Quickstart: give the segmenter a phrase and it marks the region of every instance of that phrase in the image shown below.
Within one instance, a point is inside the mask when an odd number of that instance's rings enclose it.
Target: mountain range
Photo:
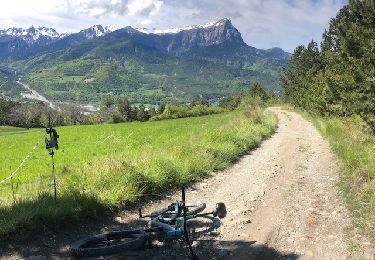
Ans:
[[[208,24],[165,30],[135,29],[129,26],[119,29],[107,26],[96,25],[76,33],[57,33],[55,29],[43,27],[13,28],[0,31],[0,61],[3,65],[24,75],[24,80],[50,98],[59,101],[86,102],[98,102],[108,94],[127,95],[133,102],[150,104],[174,101],[185,101],[200,98],[210,99],[223,97],[246,88],[253,82],[258,81],[270,90],[278,91],[278,77],[281,67],[287,64],[291,55],[278,48],[263,50],[248,46],[243,40],[240,33],[233,25],[229,19],[222,19]]]
[[[58,33],[54,28],[40,27],[31,26],[33,25],[23,28],[9,28],[4,30],[0,30],[0,58],[6,58],[13,57],[24,58],[37,53],[46,49],[46,47],[56,42],[63,40],[65,38],[74,38],[76,42],[87,40],[102,36],[117,29],[112,26],[107,26],[95,25],[89,28],[83,30],[77,33]]]

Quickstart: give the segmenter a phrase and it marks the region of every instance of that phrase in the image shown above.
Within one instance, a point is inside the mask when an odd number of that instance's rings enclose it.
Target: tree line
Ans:
[[[249,89],[220,100],[219,102],[219,106],[226,109],[233,110],[245,105],[251,103],[254,105],[259,106],[265,105],[267,103],[272,103],[276,102],[278,98],[274,93],[270,91],[266,91],[263,87],[259,82],[255,82]]]
[[[158,114],[163,113],[165,105],[160,105],[155,109],[154,107],[146,109],[144,105],[135,106],[131,106],[126,97],[120,97],[116,100],[106,99],[101,106],[99,111],[91,113],[87,113],[82,107],[71,105],[60,105],[60,109],[53,109],[43,102],[29,103],[22,103],[10,100],[0,98],[0,125],[5,125],[28,128],[46,127],[50,118],[51,118],[55,126],[88,124],[115,123],[137,121],[146,121]]]
[[[42,102],[30,103],[22,103],[10,100],[0,98],[0,125],[6,125],[25,128],[39,128],[48,126],[49,121],[51,118],[54,125],[66,125],[87,124],[91,124],[99,122],[97,116],[89,115],[85,114],[80,107],[65,105],[58,110],[50,108],[48,105]]]
[[[108,97],[102,103],[99,110],[96,112],[86,113],[82,107],[71,105],[60,105],[60,109],[53,109],[43,102],[31,103],[22,103],[0,98],[0,125],[6,125],[27,128],[32,128],[47,127],[50,118],[55,126],[91,124],[112,123],[117,123],[139,121],[144,122],[150,120],[159,120],[179,118],[205,115],[223,112],[223,109],[213,106],[207,101],[203,100],[193,102],[189,104],[163,104],[146,108],[144,105],[131,105],[129,101],[126,97],[117,97],[119,98]]]
[[[360,115],[375,131],[375,4],[374,0],[350,0],[348,4],[341,9],[335,18],[331,19],[328,30],[323,33],[323,39],[319,48],[318,43],[311,41],[307,46],[301,45],[296,48],[287,67],[283,71],[280,78],[280,83],[285,101],[305,110],[325,116],[343,116]]]
[[[43,102],[29,103],[22,103],[0,98],[0,125],[6,125],[27,128],[31,128],[46,127],[51,118],[54,126],[92,124],[129,122],[136,121],[160,120],[199,116],[219,113],[245,106],[250,109],[258,106],[276,98],[273,93],[265,91],[259,83],[255,83],[248,91],[244,91],[229,97],[221,99],[218,106],[214,106],[206,100],[199,100],[185,104],[160,104],[157,106],[146,107],[142,104],[133,106],[125,96],[114,97],[108,95],[102,102],[98,111],[90,113],[85,112],[82,107],[71,105],[60,105],[60,109],[53,109]]]

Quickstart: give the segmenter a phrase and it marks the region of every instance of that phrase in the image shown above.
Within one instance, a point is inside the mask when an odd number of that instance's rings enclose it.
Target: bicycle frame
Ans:
[[[161,227],[166,234],[168,240],[169,239],[174,240],[178,239],[183,238],[185,230],[185,219],[187,221],[195,218],[207,216],[213,214],[213,210],[212,212],[203,213],[199,214],[190,214],[185,216],[170,218],[155,218],[150,220],[150,226],[153,227]]]
[[[206,204],[202,202],[185,203],[185,191],[183,187],[182,192],[182,201],[170,204],[169,206],[153,212],[148,215],[143,216],[141,209],[139,209],[139,217],[142,218],[150,217],[149,228],[136,230],[125,230],[109,232],[101,235],[85,238],[75,242],[70,247],[71,254],[74,256],[95,256],[118,253],[123,251],[132,250],[137,250],[151,247],[153,238],[151,233],[163,233],[167,240],[174,240],[185,241],[190,251],[189,259],[198,259],[193,250],[192,244],[189,238],[189,233],[187,227],[187,222],[192,219],[212,215],[213,217],[224,218],[226,215],[225,203],[217,203],[216,207],[213,211],[205,213],[200,213],[205,209]]]
[[[158,212],[158,216],[154,215],[147,215],[143,216],[140,208],[139,211],[139,217],[142,218],[150,217],[151,219],[148,225],[152,228],[161,228],[166,235],[167,239],[176,240],[184,238],[186,239],[187,233],[186,222],[191,219],[212,215],[215,217],[218,216],[222,218],[226,216],[226,209],[224,203],[216,203],[216,209],[210,212],[204,213],[191,214],[187,214],[187,208],[185,202],[185,190],[183,187],[182,192],[182,201],[180,202],[170,204],[167,208],[163,211]]]

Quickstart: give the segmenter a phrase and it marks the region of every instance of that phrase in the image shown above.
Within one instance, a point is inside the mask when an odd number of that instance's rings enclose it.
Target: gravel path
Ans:
[[[344,237],[343,229],[349,225],[349,217],[341,201],[336,188],[339,166],[331,152],[328,143],[320,135],[313,125],[294,112],[283,111],[277,108],[273,109],[279,119],[279,128],[273,137],[263,142],[260,148],[245,156],[228,170],[216,173],[212,177],[193,185],[187,189],[187,200],[194,201],[198,200],[205,201],[209,209],[214,207],[216,202],[221,201],[227,205],[228,216],[220,222],[208,219],[195,223],[196,229],[194,247],[200,259],[356,259],[347,252],[347,242]],[[137,212],[126,211],[119,215],[113,221],[93,229],[91,224],[90,228],[83,227],[76,233],[74,238],[57,234],[50,242],[54,245],[48,249],[43,249],[39,246],[33,245],[36,250],[7,254],[6,257],[30,256],[30,254],[47,256],[49,258],[67,258],[67,244],[88,233],[96,233],[131,226],[138,226],[145,223],[137,219]],[[109,259],[186,259],[186,251],[178,244],[172,244],[145,251],[107,257]],[[167,199],[151,202],[144,208],[146,212],[157,208],[179,199],[180,194],[177,192]]]

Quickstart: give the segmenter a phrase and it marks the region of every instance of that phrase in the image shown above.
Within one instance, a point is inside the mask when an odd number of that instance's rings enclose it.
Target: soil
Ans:
[[[35,90],[30,88],[30,86],[19,81],[16,81],[17,83],[26,89],[26,90],[31,93],[21,93],[21,96],[24,98],[37,100],[48,104],[50,108],[57,109],[59,108],[54,104],[48,100],[47,99],[47,98],[43,96]]]
[[[237,163],[227,170],[215,173],[211,177],[187,187],[187,201],[205,201],[208,209],[214,208],[217,202],[224,202],[227,207],[227,217],[221,220],[207,218],[194,222],[193,247],[200,259],[355,259],[359,258],[348,251],[348,242],[344,230],[350,223],[350,219],[336,188],[340,166],[330,150],[328,142],[324,140],[312,124],[296,113],[273,108],[279,119],[278,131],[269,139],[264,141],[259,148],[242,157]],[[69,258],[69,244],[87,235],[102,233],[113,230],[146,226],[146,222],[137,218],[138,214],[137,210],[127,210],[113,217],[76,227],[37,235],[34,239],[26,238],[21,242],[0,246],[2,258],[18,259],[32,256],[36,259]],[[186,247],[176,242],[163,244],[155,248],[123,254],[101,257],[96,259],[188,259]],[[143,211],[148,212],[162,207],[180,199],[180,191],[176,192],[158,200],[150,201],[144,206]]]

